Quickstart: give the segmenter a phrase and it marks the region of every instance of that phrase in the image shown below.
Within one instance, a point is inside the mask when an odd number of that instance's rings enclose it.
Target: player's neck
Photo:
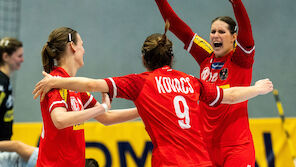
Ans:
[[[73,68],[73,65],[72,67],[68,65],[63,65],[59,66],[61,67],[70,75],[68,76],[75,77],[77,72],[77,68]]]
[[[74,77],[75,77],[78,69],[74,59],[73,60],[73,56],[63,56],[58,63],[58,66],[63,68],[69,75],[69,76]]]
[[[7,64],[6,65],[0,66],[0,71],[1,71],[6,75],[7,75],[9,78],[12,72]]]

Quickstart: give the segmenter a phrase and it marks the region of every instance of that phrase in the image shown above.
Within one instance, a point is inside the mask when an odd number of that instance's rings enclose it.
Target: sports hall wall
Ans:
[[[39,108],[39,100],[33,100],[31,93],[36,83],[42,78],[41,73],[42,69],[40,52],[42,47],[45,43],[50,32],[54,29],[61,26],[67,26],[77,30],[83,38],[86,52],[84,56],[85,66],[79,70],[78,76],[101,78],[142,72],[145,70],[141,63],[141,47],[143,42],[148,35],[157,32],[164,33],[164,23],[154,0],[38,0],[21,0],[20,27],[19,38],[24,42],[25,60],[20,70],[16,73],[15,88],[15,122],[33,122],[42,120]],[[259,79],[268,77],[272,80],[279,93],[287,116],[296,116],[295,108],[296,80],[295,64],[296,60],[295,51],[296,27],[295,12],[296,0],[243,0],[251,20],[256,47],[255,63],[253,73],[253,82]],[[209,39],[210,26],[211,20],[218,16],[227,15],[234,17],[231,5],[227,0],[168,0],[178,15],[196,32],[205,39]],[[199,67],[193,58],[183,48],[183,44],[169,32],[168,37],[174,42],[175,64],[174,68],[199,77]],[[249,117],[277,117],[276,105],[272,93],[250,100],[249,105]],[[125,100],[114,100],[112,108],[120,108],[133,107],[132,103]]]

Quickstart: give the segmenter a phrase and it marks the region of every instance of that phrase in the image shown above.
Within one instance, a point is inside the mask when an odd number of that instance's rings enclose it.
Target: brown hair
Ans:
[[[167,38],[166,33],[169,28],[170,25],[168,21],[166,21],[164,34],[158,34],[160,33],[153,34],[147,37],[142,47],[143,62],[145,67],[149,70],[154,70],[163,66],[167,65],[171,67],[172,65],[173,52],[172,51],[172,42]]]
[[[53,69],[54,65],[54,60],[59,61],[61,57],[65,51],[66,47],[68,42],[74,42],[75,45],[77,41],[77,31],[67,27],[61,27],[56,29],[51,32],[45,45],[43,46],[41,54],[42,56],[42,62],[44,70],[48,73]]]
[[[218,17],[211,21],[213,22],[210,23],[214,24],[213,23],[218,20],[225,22],[227,25],[228,23],[228,30],[229,30],[231,34],[233,34],[237,32],[237,28],[236,23],[231,17],[227,16],[220,16]]]
[[[22,47],[23,47],[23,46],[22,42],[18,40],[15,38],[7,37],[5,37],[0,40],[0,66],[4,65],[3,56],[4,53],[6,53],[10,56],[11,55],[18,49]]]

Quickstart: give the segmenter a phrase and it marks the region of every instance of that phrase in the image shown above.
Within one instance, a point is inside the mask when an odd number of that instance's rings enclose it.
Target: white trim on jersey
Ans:
[[[93,99],[93,96],[91,94],[90,97],[88,101],[87,101],[83,107],[85,108],[90,104]]]
[[[53,102],[49,108],[49,112],[50,112],[52,108],[55,104],[64,103],[66,106],[67,109],[68,107],[67,103],[63,100],[61,101],[57,101]]]
[[[214,106],[218,101],[220,97],[220,90],[218,86],[216,86],[217,90],[217,96],[215,100],[210,104],[208,105],[210,106]]]
[[[113,97],[116,98],[117,94],[117,88],[114,80],[110,77],[108,79],[112,82],[113,88]]]
[[[77,100],[82,107],[83,105],[83,104],[79,98],[77,98]]]
[[[239,46],[245,53],[250,54],[251,53],[255,50],[255,46],[254,45],[252,49],[248,51],[243,48],[239,43],[240,42],[236,41],[238,47]]]
[[[197,35],[196,33],[195,33],[187,49],[188,52],[190,52],[192,46],[195,38]]]
[[[42,128],[41,138],[44,139],[44,137],[45,131],[44,133],[45,129],[44,131],[44,125],[43,123]]]

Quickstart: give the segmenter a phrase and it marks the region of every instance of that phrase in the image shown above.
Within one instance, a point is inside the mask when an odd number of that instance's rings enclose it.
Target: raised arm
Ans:
[[[272,91],[273,90],[273,86],[272,82],[268,79],[264,79],[256,82],[254,86],[246,87],[234,87],[226,89],[223,90],[223,98],[221,103],[228,104],[233,104],[245,101],[250,99],[259,95],[263,95],[268,93]]]
[[[254,40],[253,38],[251,24],[246,10],[241,0],[230,0],[231,4],[232,4],[236,20],[237,20],[238,26],[238,35],[237,39],[238,43],[237,43],[241,49],[244,49],[247,53],[251,53],[254,49]]]
[[[161,14],[165,21],[169,20],[170,26],[169,30],[175,34],[184,44],[184,49],[188,51],[199,64],[201,64],[205,59],[207,57],[212,53],[212,48],[210,44],[199,36],[193,32],[191,28],[177,16],[170,5],[167,0],[154,0],[157,4]]]
[[[194,33],[188,25],[179,18],[170,5],[167,1],[168,0],[155,0],[155,1],[157,4],[160,12],[164,20],[164,21],[168,20],[170,24],[170,26],[169,30],[175,34],[185,45],[188,45],[194,35]]]

